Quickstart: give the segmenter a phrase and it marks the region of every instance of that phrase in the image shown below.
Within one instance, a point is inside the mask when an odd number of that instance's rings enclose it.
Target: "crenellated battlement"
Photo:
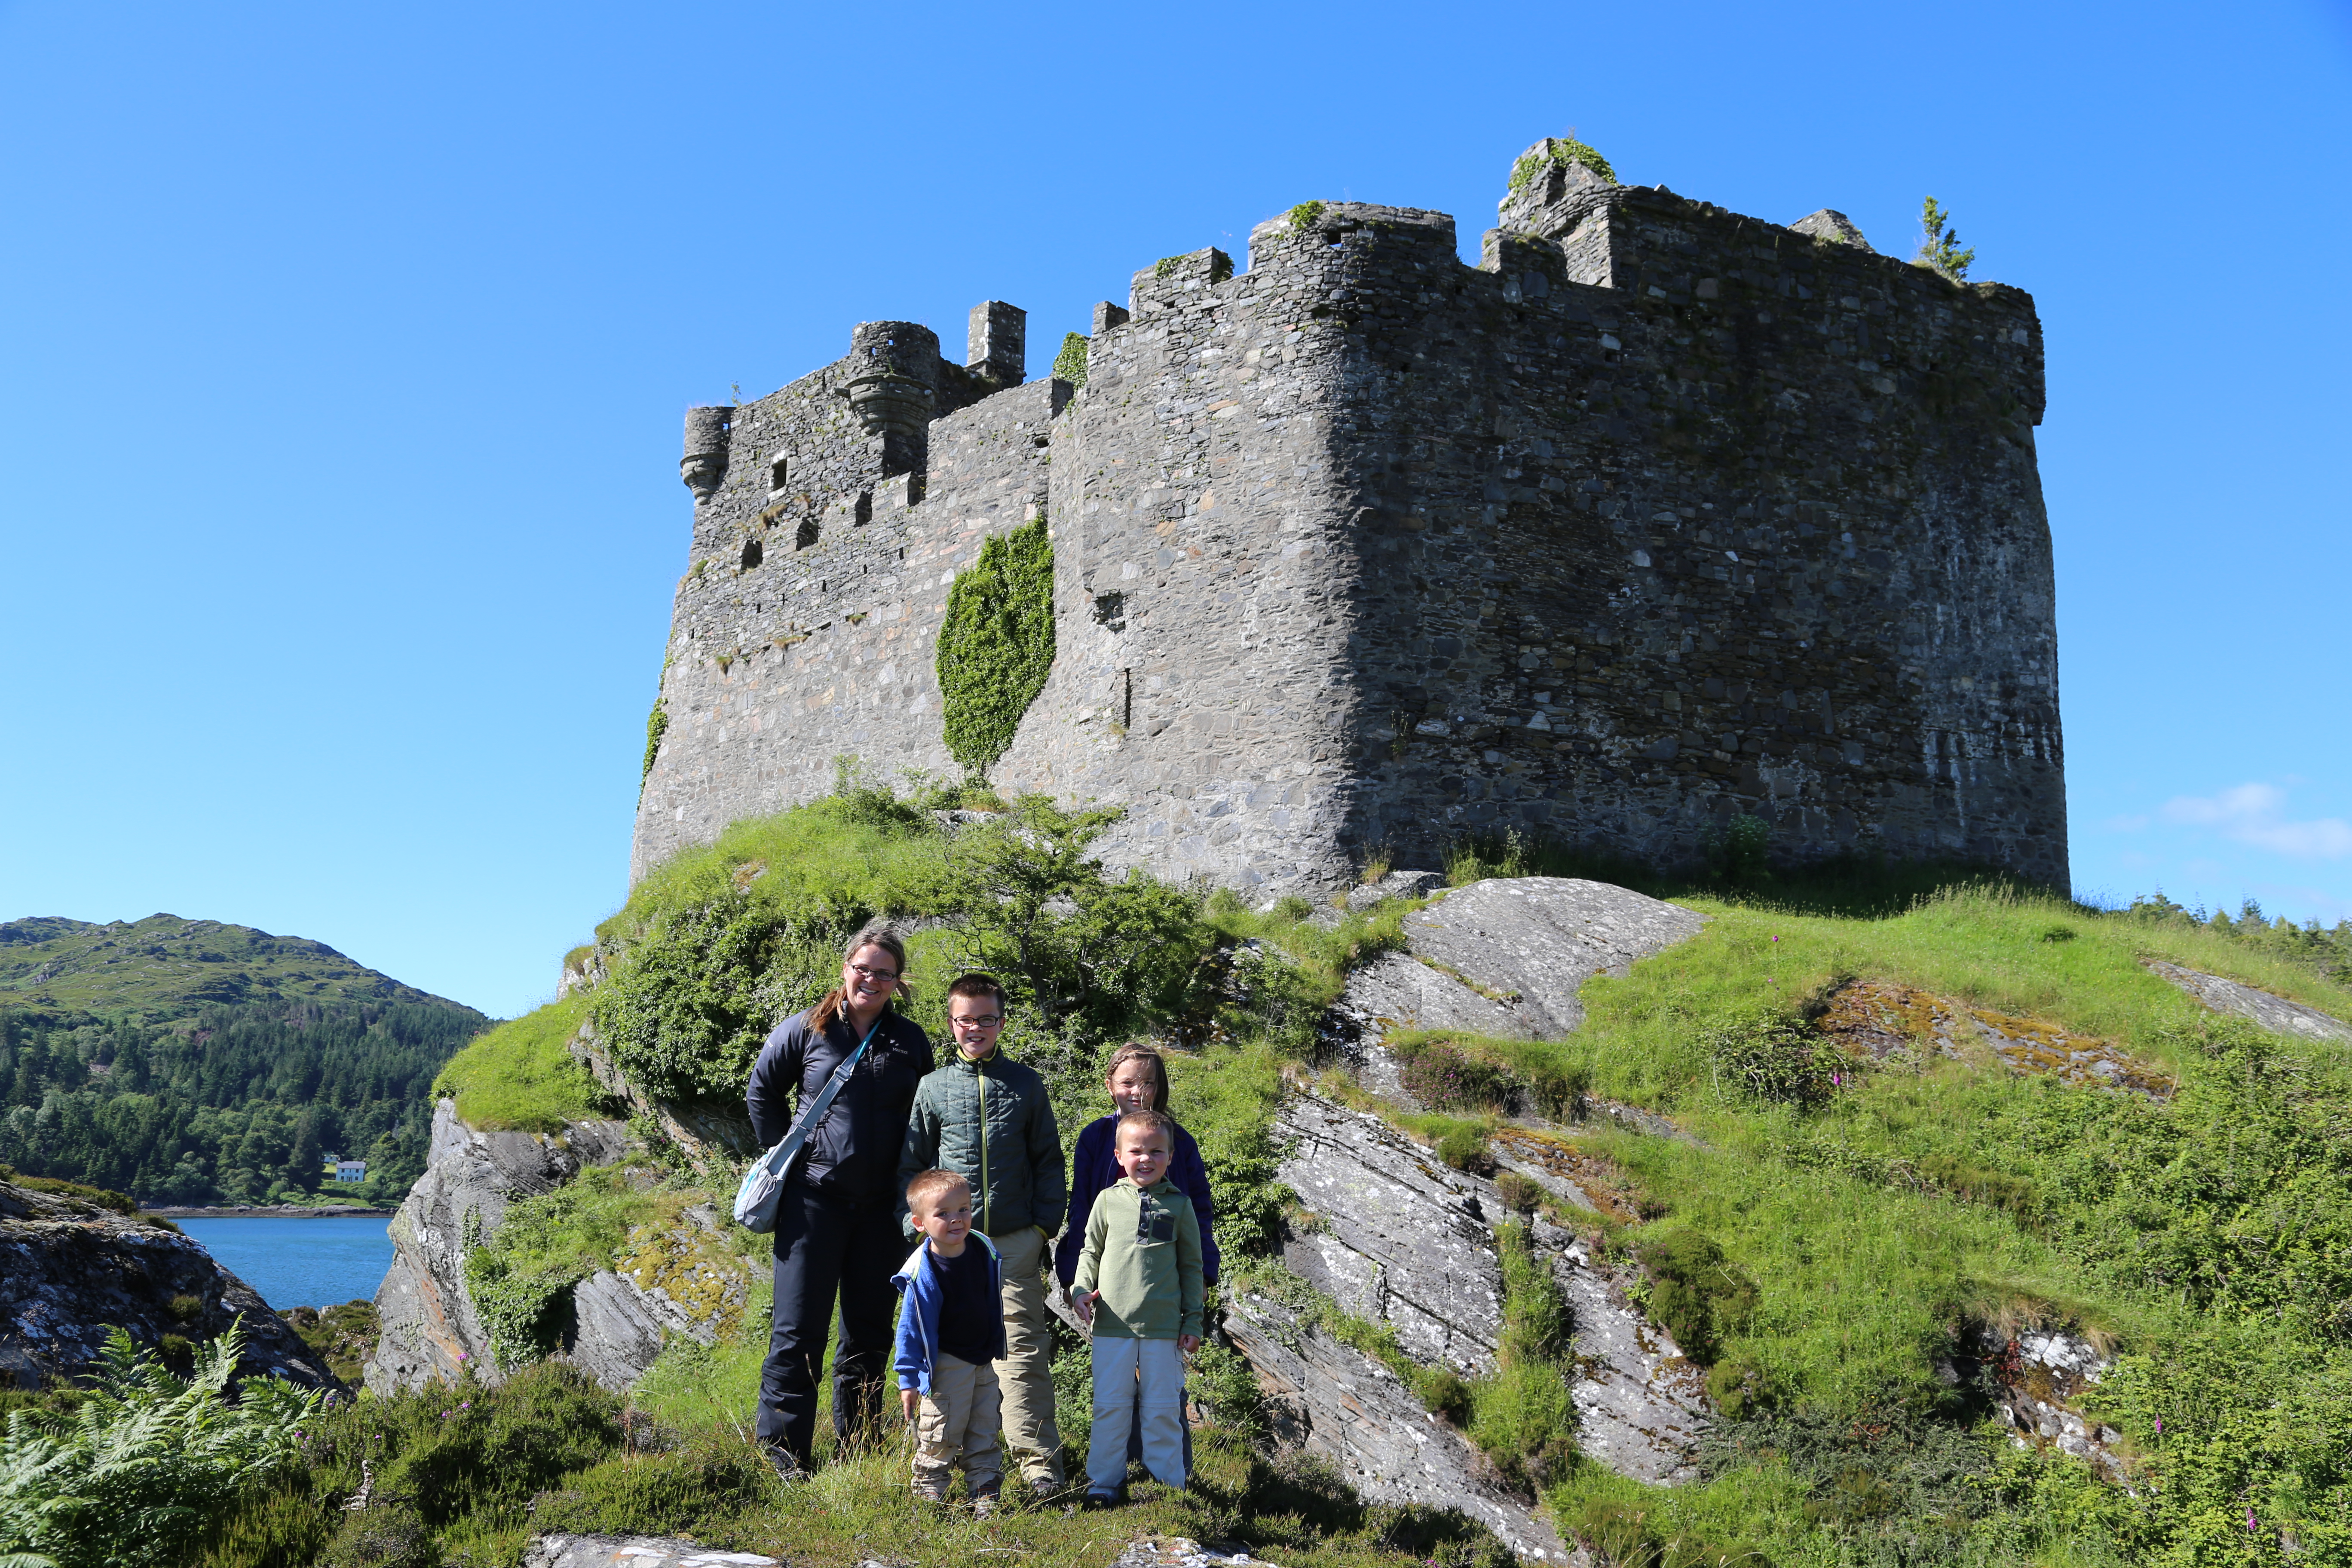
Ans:
[[[1999,284],[1964,285],[1874,252],[1843,216],[1824,210],[1785,226],[1610,177],[1571,144],[1544,141],[1522,156],[1473,268],[1444,213],[1312,201],[1255,226],[1245,272],[1209,247],[1136,271],[1124,306],[1097,305],[1084,384],[1024,382],[1024,318],[999,300],[974,309],[961,366],[917,323],[862,324],[846,357],[742,408],[690,410],[682,472],[698,500],[663,689],[669,721],[642,798],[635,867],[829,787],[835,755],[948,774],[934,663],[947,587],[986,538],[1044,512],[1055,550],[1056,660],[992,782],[1125,806],[1114,853],[1169,875],[1307,889],[1339,883],[1375,847],[1420,858],[1463,833],[1517,827],[1662,861],[1687,858],[1704,830],[1738,811],[1766,816],[1793,858],[1852,850],[1972,858],[2063,882],[2064,811],[2050,550],[2032,442],[2043,404],[2041,331],[2030,296]]]

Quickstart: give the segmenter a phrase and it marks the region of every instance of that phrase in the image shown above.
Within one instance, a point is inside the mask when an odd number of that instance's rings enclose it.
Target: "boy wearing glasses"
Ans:
[[[1052,1340],[1043,1271],[1053,1228],[1066,1199],[1064,1157],[1045,1081],[1035,1071],[1005,1057],[997,1047],[1005,1015],[1003,988],[990,975],[974,973],[959,977],[949,988],[948,1013],[958,1056],[920,1080],[915,1097],[898,1169],[901,1184],[933,1168],[954,1172],[971,1184],[973,1227],[990,1238],[1001,1258],[1005,1352],[993,1366],[1003,1392],[1003,1424],[1006,1442],[1031,1489],[1045,1496],[1064,1487],[1048,1356]]]

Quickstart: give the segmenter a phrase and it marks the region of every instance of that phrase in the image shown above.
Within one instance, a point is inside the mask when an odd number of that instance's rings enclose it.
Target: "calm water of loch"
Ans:
[[[247,1217],[183,1218],[175,1223],[209,1250],[218,1263],[254,1288],[272,1309],[280,1310],[296,1306],[322,1307],[373,1297],[392,1261],[394,1248],[388,1236],[388,1217]]]

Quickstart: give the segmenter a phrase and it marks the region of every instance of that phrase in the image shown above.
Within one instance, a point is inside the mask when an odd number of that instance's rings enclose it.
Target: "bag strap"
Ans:
[[[856,1049],[830,1076],[816,1096],[805,1104],[801,1114],[778,1147],[792,1143],[812,1131],[825,1114],[868,1047],[881,1023],[887,1016],[887,1012],[877,1016]]]

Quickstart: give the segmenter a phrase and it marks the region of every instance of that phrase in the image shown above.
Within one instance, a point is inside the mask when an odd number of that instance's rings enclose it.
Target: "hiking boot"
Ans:
[[[972,1498],[971,1501],[971,1511],[975,1519],[984,1521],[992,1517],[999,1511],[1000,1502],[999,1496],[994,1493],[984,1493]]]
[[[788,1485],[794,1485],[806,1482],[810,1478],[808,1470],[787,1447],[775,1444],[762,1444],[761,1447],[768,1461],[781,1481]]]

